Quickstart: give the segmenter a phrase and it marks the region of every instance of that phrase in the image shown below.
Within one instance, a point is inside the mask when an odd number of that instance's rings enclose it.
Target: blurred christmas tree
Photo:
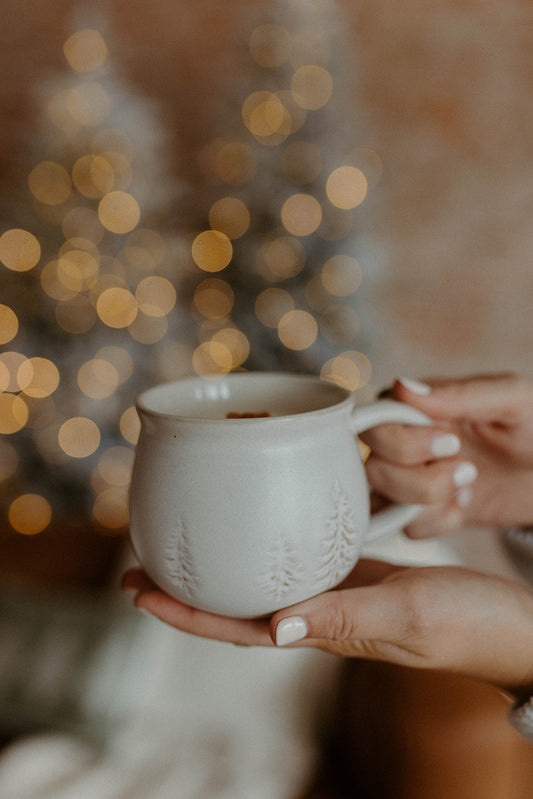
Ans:
[[[356,215],[369,189],[379,181],[382,166],[378,154],[359,142],[363,127],[355,112],[354,64],[342,37],[343,19],[333,0],[281,0],[272,19],[253,24],[249,38],[251,69],[235,89],[238,97],[228,100],[212,126],[218,135],[201,153],[201,168],[207,184],[194,190],[207,192],[208,228],[200,231],[192,244],[192,256],[196,266],[189,283],[193,312],[199,328],[199,343],[194,354],[194,369],[201,374],[220,374],[237,368],[282,369],[317,372],[354,390],[368,383],[371,365],[365,355],[355,294],[363,277]]]
[[[17,194],[4,186],[2,216],[5,230],[0,238],[0,397],[0,471],[3,521],[20,534],[36,534],[62,518],[93,525],[101,532],[123,531],[127,523],[127,491],[138,422],[133,402],[140,389],[165,378],[166,347],[177,339],[181,316],[172,312],[176,304],[176,238],[164,233],[164,210],[176,194],[166,175],[165,140],[154,108],[114,72],[105,38],[97,28],[86,27],[77,29],[63,45],[68,72],[38,87],[41,111],[36,123],[26,188]],[[180,369],[173,349],[175,371]]]

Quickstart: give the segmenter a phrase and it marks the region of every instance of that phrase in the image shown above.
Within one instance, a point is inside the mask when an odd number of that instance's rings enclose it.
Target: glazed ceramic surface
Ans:
[[[135,553],[151,578],[169,594],[193,606],[226,615],[245,617],[262,616],[335,586],[352,570],[366,541],[405,525],[417,512],[418,506],[396,506],[369,519],[369,491],[355,433],[388,422],[423,424],[429,420],[418,411],[400,403],[381,401],[355,409],[352,393],[313,376],[266,373],[234,373],[218,380],[191,378],[153,388],[139,396],[137,407],[142,422],[130,489],[130,534]],[[252,418],[226,418],[228,414],[262,414],[270,415]]]

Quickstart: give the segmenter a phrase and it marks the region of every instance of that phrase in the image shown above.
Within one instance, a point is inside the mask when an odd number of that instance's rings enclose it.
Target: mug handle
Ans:
[[[413,407],[393,400],[382,400],[352,409],[352,431],[356,434],[378,425],[392,423],[404,424],[418,426],[435,424],[433,420],[424,413]],[[419,504],[406,504],[394,503],[389,507],[371,516],[369,527],[365,539],[366,543],[401,529],[412,521],[418,514],[423,506]]]

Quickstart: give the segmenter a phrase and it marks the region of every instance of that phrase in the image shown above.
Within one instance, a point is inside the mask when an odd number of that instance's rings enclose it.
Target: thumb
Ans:
[[[526,379],[514,374],[485,375],[458,379],[431,380],[423,383],[419,381],[401,378],[394,383],[393,392],[395,398],[418,408],[435,419],[480,422],[498,422],[510,426],[520,422],[526,412],[531,412],[531,385]]]
[[[396,638],[401,630],[401,622],[398,599],[392,583],[386,583],[360,588],[330,591],[278,612],[271,618],[270,633],[274,644],[279,647],[301,642],[308,646],[320,644],[323,649],[326,641],[338,644],[348,644],[352,655],[363,654],[363,641],[370,640],[389,641]],[[359,647],[361,652],[355,651]]]

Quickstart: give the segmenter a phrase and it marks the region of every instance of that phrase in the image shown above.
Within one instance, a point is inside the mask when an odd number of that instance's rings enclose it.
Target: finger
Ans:
[[[216,615],[205,611],[193,608],[171,597],[158,589],[151,588],[140,590],[134,601],[135,606],[148,612],[164,622],[184,632],[205,638],[232,643],[243,646],[272,646],[272,641],[269,634],[269,621],[265,619],[239,619]]]
[[[478,376],[452,380],[428,381],[424,383],[404,378],[396,381],[393,388],[394,395],[398,400],[409,403],[422,410],[435,419],[451,419],[478,422],[488,422],[497,421],[511,425],[522,418],[523,413],[531,407],[531,384],[526,379],[514,374],[499,374]]]
[[[470,485],[476,480],[478,473],[476,466],[472,463],[451,458],[446,460],[436,461],[419,466],[404,467],[371,455],[366,463],[367,478],[372,488],[380,494],[397,502],[430,505],[441,504],[456,493],[460,489]]]
[[[277,646],[316,646],[358,657],[380,658],[379,647],[374,647],[371,642],[392,643],[403,638],[405,633],[405,618],[409,615],[403,612],[398,590],[394,582],[382,582],[377,585],[353,589],[330,591],[274,614],[271,620],[270,633]]]
[[[387,424],[370,429],[359,436],[369,447],[372,453],[390,461],[409,466],[423,463],[434,459],[455,456],[460,452],[461,442],[456,433],[451,431],[449,427],[424,427]]]
[[[417,540],[447,536],[455,532],[465,524],[465,510],[460,500],[462,492],[470,491],[469,487],[461,490],[445,504],[428,506],[408,525],[403,530],[404,534],[409,538]]]

